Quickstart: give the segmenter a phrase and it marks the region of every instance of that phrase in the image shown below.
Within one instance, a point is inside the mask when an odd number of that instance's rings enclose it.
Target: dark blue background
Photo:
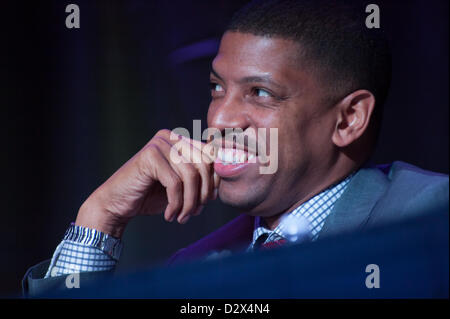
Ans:
[[[3,167],[2,216],[0,238],[2,245],[0,294],[9,294],[19,290],[21,277],[29,266],[50,257],[69,223],[75,219],[79,207],[89,194],[136,152],[161,128],[192,127],[192,119],[200,119],[205,123],[209,97],[208,75],[211,62],[223,29],[232,13],[246,1],[95,1],[91,0],[27,2],[10,0],[2,2],[0,54],[3,121],[6,129],[2,154],[7,159]],[[388,30],[393,52],[393,81],[386,108],[382,134],[374,160],[378,163],[402,160],[430,170],[448,173],[448,0],[410,1],[375,1],[381,7],[381,26]],[[201,216],[192,220],[185,226],[165,223],[160,216],[136,219],[128,227],[124,237],[124,251],[118,270],[128,270],[162,261],[177,249],[198,239],[238,214],[218,202],[207,207]],[[81,28],[68,30],[65,26],[65,6],[70,3],[78,4],[81,11]]]

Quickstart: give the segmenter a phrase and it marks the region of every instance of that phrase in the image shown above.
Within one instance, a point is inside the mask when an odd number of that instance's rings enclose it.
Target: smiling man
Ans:
[[[374,107],[375,98],[368,90],[357,90],[348,95],[336,106],[331,101],[330,90],[322,84],[320,80],[313,76],[307,66],[303,66],[298,56],[302,49],[301,45],[292,39],[273,36],[261,36],[253,34],[250,30],[239,31],[238,26],[224,34],[219,51],[213,63],[211,77],[212,87],[212,100],[208,114],[208,125],[223,130],[229,127],[239,127],[245,131],[249,128],[278,128],[278,170],[273,174],[259,174],[256,164],[232,179],[222,178],[219,189],[220,199],[226,203],[245,210],[247,214],[264,217],[270,228],[274,228],[281,214],[290,211],[316,194],[347,176],[359,167],[367,157],[369,149],[361,149],[353,159],[342,150],[363,135],[369,123],[369,119]]]
[[[212,97],[208,112],[208,126],[218,131],[224,140],[214,140],[215,154],[206,155],[203,149],[207,144],[181,137],[168,130],[161,130],[133,157],[91,195],[80,208],[76,221],[68,230],[52,259],[31,269],[25,277],[25,285],[38,289],[38,279],[52,280],[76,272],[94,275],[98,272],[113,270],[119,258],[121,247],[120,239],[128,222],[137,215],[154,215],[163,212],[165,220],[186,223],[189,218],[199,214],[208,201],[219,197],[224,203],[242,210],[242,215],[208,236],[177,252],[168,262],[173,263],[225,253],[283,245],[286,241],[315,240],[334,234],[361,231],[376,226],[437,211],[448,211],[448,177],[425,171],[405,163],[398,162],[380,167],[371,166],[368,161],[376,144],[384,102],[387,96],[391,74],[389,49],[382,30],[365,28],[365,7],[348,5],[331,1],[253,1],[237,13],[222,38],[219,50],[212,64],[210,79]],[[270,133],[262,142],[269,153],[277,152],[277,169],[269,174],[261,174],[263,154],[243,143],[226,141],[226,129],[240,129],[243,135],[263,129]],[[176,163],[170,155],[175,145],[183,161]],[[277,133],[276,144],[269,143],[272,131],[275,127]],[[182,151],[187,149],[191,150],[187,158]]]

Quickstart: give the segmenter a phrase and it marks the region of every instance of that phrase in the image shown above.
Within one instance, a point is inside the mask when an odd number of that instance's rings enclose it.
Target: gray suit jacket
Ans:
[[[430,213],[443,212],[449,213],[449,177],[445,175],[423,170],[403,162],[395,162],[391,164],[374,167],[365,167],[359,170],[353,178],[326,220],[323,228],[319,235],[319,239],[343,233],[364,231],[374,227],[401,221]],[[200,258],[213,251],[230,250],[237,250],[248,245],[252,237],[254,217],[246,215],[241,215],[216,231],[191,245],[176,252],[169,260],[169,264]],[[43,279],[49,264],[48,260],[29,269],[22,282],[24,294],[28,296],[36,296],[44,292],[55,289],[65,289],[66,276]],[[108,275],[108,272],[88,272],[80,274],[80,280],[86,281]]]

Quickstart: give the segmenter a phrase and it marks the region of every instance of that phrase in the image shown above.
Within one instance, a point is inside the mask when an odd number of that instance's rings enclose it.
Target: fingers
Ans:
[[[183,199],[180,194],[183,194],[183,182],[179,175],[175,172],[158,146],[154,144],[151,144],[145,147],[145,155],[144,166],[147,162],[151,174],[156,179],[165,187],[168,203],[163,215],[167,221],[172,221],[174,218],[183,207]]]
[[[192,141],[198,143],[190,143],[190,140],[184,138],[179,142],[177,143],[177,147],[182,151],[181,149],[186,150],[187,148],[190,152],[182,152],[184,159],[186,159],[186,162],[192,163],[196,168],[201,176],[200,197],[200,205],[205,205],[212,196],[214,189],[214,183],[211,177],[214,173],[213,166],[209,164],[205,156],[200,148],[195,147],[195,145],[199,145],[199,141]]]
[[[152,215],[159,214],[164,208],[164,216],[166,220],[171,221],[177,218],[180,223],[185,223],[190,216],[199,214],[209,198],[213,198],[215,180],[213,174],[212,160],[208,162],[210,157],[202,153],[203,143],[186,139],[179,144],[179,135],[175,135],[177,141],[171,140],[172,132],[168,130],[161,130],[142,149],[124,164],[90,196],[89,204],[80,209],[77,222],[92,225],[103,229],[107,232],[116,234],[120,236],[129,220],[138,215]],[[174,162],[172,157],[174,152],[182,160],[178,163]],[[190,151],[189,156],[183,157],[185,148]],[[91,210],[99,212],[93,220]],[[178,150],[184,151],[179,155]]]
[[[177,218],[178,223],[186,223],[190,216],[200,214],[203,207],[209,199],[215,199],[214,192],[214,185],[218,185],[218,176],[214,176],[214,172],[212,162],[206,155],[202,153],[201,147],[203,143],[184,138],[176,141],[168,139],[170,131],[166,131],[157,134],[147,146],[151,145],[156,146],[161,154],[165,159],[167,163],[157,164],[165,168],[157,175],[160,180],[165,171],[170,170],[178,176],[183,187],[177,196],[172,192],[180,185],[172,186],[170,190],[167,188],[168,205],[164,214],[166,220],[171,221]],[[161,179],[163,186],[172,185],[170,180],[163,184]],[[181,205],[178,203],[182,201]]]
[[[199,196],[199,192],[200,176],[195,166],[187,161],[173,161],[173,151],[171,155],[172,145],[165,139],[159,136],[155,136],[152,145],[156,145],[170,166],[170,170],[177,174],[182,182],[182,188],[177,196],[182,200],[182,207],[177,211],[168,210],[166,220],[172,221],[176,217],[179,223],[185,223],[188,219],[186,217],[195,212],[198,205],[197,203]],[[159,174],[161,175],[165,174],[165,170]]]
[[[218,196],[218,191],[220,183],[220,178],[214,171],[213,177],[214,189],[213,196],[213,200],[216,200]]]
[[[213,199],[214,189],[214,180],[211,178],[214,172],[211,159],[202,152],[202,147],[204,144],[198,141],[188,139],[184,137],[176,142],[173,146],[181,153],[185,163],[187,163],[195,168],[200,177],[200,182],[198,187],[199,191],[197,205],[198,205],[194,211],[187,211],[181,212],[178,218],[178,222],[185,223],[191,215],[196,216],[200,214],[208,200]]]

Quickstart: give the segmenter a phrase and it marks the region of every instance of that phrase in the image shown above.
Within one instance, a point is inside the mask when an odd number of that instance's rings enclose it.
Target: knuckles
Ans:
[[[158,131],[155,135],[155,137],[159,137],[167,139],[170,139],[170,134],[171,136],[172,131],[168,129],[162,129]]]
[[[157,132],[153,138],[147,143],[138,155],[138,166],[141,174],[155,178],[162,178],[161,182],[165,183],[170,197],[170,211],[174,211],[184,210],[179,214],[188,214],[193,212],[197,209],[197,204],[204,205],[207,203],[214,188],[211,176],[213,173],[213,166],[204,162],[195,164],[192,162],[185,162],[179,163],[177,167],[173,168],[169,158],[165,158],[171,152],[167,152],[167,148],[171,147],[170,137],[173,132],[167,129],[164,129]],[[192,185],[199,185],[200,181],[207,183],[207,189],[200,190],[197,198],[183,199],[183,190],[187,183],[190,187],[196,187]],[[167,165],[163,164],[167,161]]]
[[[181,192],[182,188],[183,188],[183,184],[180,178],[175,174],[170,174],[170,175],[168,178],[168,183],[167,187],[176,192]]]
[[[200,177],[199,174],[198,170],[192,165],[194,164],[186,164],[184,168],[183,166],[183,172],[186,177],[186,178],[191,179],[195,181],[198,181]]]
[[[147,144],[139,153],[137,157],[137,165],[140,175],[148,176],[151,175],[155,176],[155,165],[158,161],[158,156],[161,156],[158,146],[154,144]]]

